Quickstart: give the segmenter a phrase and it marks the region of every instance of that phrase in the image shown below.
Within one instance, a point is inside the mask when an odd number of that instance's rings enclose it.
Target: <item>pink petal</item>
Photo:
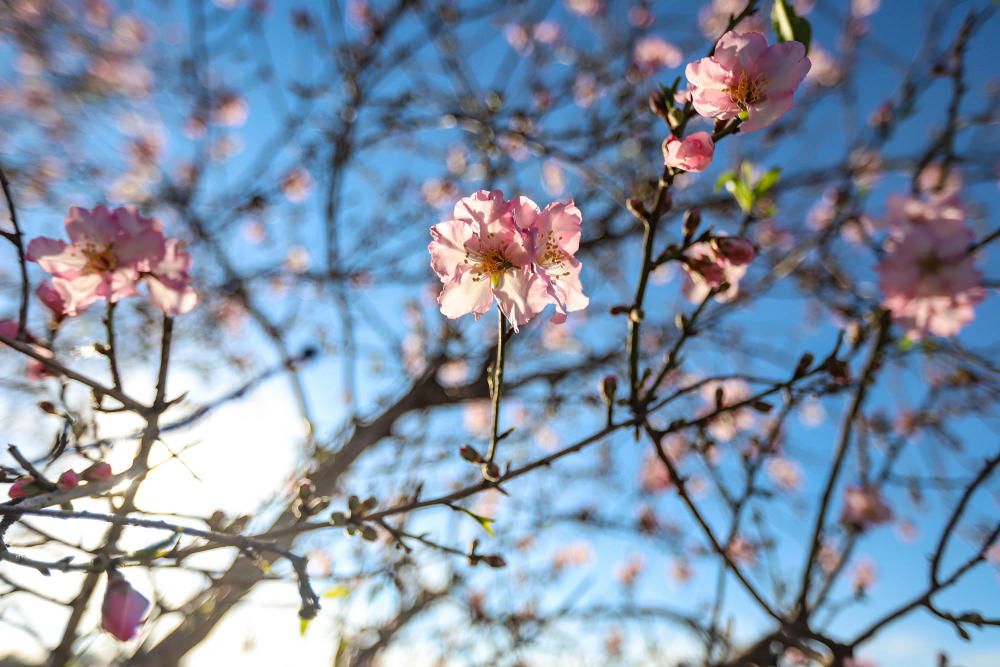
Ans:
[[[442,314],[451,319],[456,319],[466,314],[471,313],[481,315],[488,311],[493,299],[493,294],[489,279],[475,280],[471,271],[465,270],[456,278],[445,284],[438,297],[438,301]]]
[[[105,205],[101,204],[90,210],[79,207],[71,207],[64,221],[67,232],[73,244],[88,244],[103,247],[110,246],[119,231],[111,213]]]
[[[505,315],[515,331],[518,330],[519,325],[526,324],[537,313],[529,306],[529,293],[534,275],[525,270],[519,270],[505,271],[500,278],[498,285],[493,289],[501,312]]]
[[[740,132],[749,132],[761,129],[774,123],[792,108],[793,99],[791,94],[770,96],[763,102],[750,108],[747,119],[740,126]]]
[[[810,69],[811,63],[806,56],[804,45],[796,41],[790,41],[772,45],[763,53],[757,62],[755,68],[758,74],[764,74],[767,82],[766,87],[769,95],[793,93],[801,83]]]
[[[71,279],[80,275],[87,263],[87,259],[78,247],[67,244],[63,241],[46,237],[39,237],[32,240],[27,247],[27,259],[37,262],[43,269],[52,275]]]
[[[720,65],[729,70],[751,70],[758,59],[768,48],[766,36],[758,32],[738,33],[731,31],[726,33],[719,39],[713,57]]]
[[[161,281],[156,276],[151,276],[148,280],[148,285],[150,300],[153,304],[168,315],[175,317],[189,312],[197,305],[198,299],[197,293],[189,286],[173,287]]]

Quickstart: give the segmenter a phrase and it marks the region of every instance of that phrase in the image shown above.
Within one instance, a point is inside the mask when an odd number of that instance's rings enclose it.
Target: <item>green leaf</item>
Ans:
[[[321,597],[326,599],[347,597],[351,593],[351,589],[343,585],[336,585],[324,593],[323,593]]]
[[[135,560],[144,561],[157,559],[167,554],[176,544],[180,536],[180,532],[173,532],[165,539],[131,553],[128,557],[129,560]]]
[[[743,181],[735,181],[732,193],[740,207],[745,213],[749,213],[752,209],[755,200],[754,195],[747,183]]]
[[[904,337],[899,341],[898,346],[900,350],[905,352],[910,350],[914,347],[914,343],[910,338]]]
[[[773,168],[768,170],[754,186],[755,194],[759,197],[764,195],[776,185],[780,178],[781,172],[780,168]]]
[[[796,41],[801,42],[808,53],[811,40],[811,26],[808,20],[797,15],[794,10],[786,0],[775,0],[772,6],[771,19],[776,35],[781,42]]]
[[[300,636],[305,636],[312,619],[306,619],[300,617],[300,626],[299,630],[300,632]]]
[[[492,526],[494,519],[487,517],[481,516],[463,507],[455,506],[459,510],[467,514],[476,520],[491,537],[495,537],[495,533]]]
[[[720,175],[717,180],[715,184],[715,191],[718,192],[724,187],[731,181],[735,180],[736,177],[734,172],[730,170],[727,170]]]

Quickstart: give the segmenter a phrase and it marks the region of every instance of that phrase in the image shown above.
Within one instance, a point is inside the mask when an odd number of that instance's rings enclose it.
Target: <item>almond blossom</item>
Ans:
[[[551,303],[557,308],[553,322],[564,322],[566,313],[585,308],[590,301],[583,293],[579,277],[582,266],[574,255],[579,247],[582,216],[573,203],[552,203],[543,210],[527,197],[519,197],[513,202],[505,200],[501,191],[480,191],[459,201],[454,208],[453,219],[434,225],[431,229],[432,240],[428,247],[431,257],[431,266],[443,284],[438,300],[442,313],[452,319],[471,312],[478,319],[490,308],[494,300],[515,331]]]
[[[682,63],[683,54],[677,46],[657,36],[647,36],[636,41],[633,53],[633,58],[636,68],[641,76],[649,76],[654,74],[662,68],[672,69],[678,67]]]
[[[973,231],[966,225],[964,210],[955,196],[922,198],[896,196],[889,199],[889,237],[885,244],[887,254],[878,267],[884,306],[890,310],[895,321],[905,328],[907,336],[916,341],[928,333],[941,336],[954,336],[975,318],[975,307],[987,295],[981,284],[982,274],[975,268],[975,256],[968,250],[974,239]]]
[[[102,204],[91,210],[73,206],[64,221],[71,243],[46,237],[34,238],[27,247],[28,258],[36,262],[46,271],[61,281],[59,290],[65,289],[67,309],[80,312],[100,298],[115,302],[136,292],[140,264],[144,262],[157,262],[164,256],[165,246],[162,228],[157,221],[140,215],[134,208],[119,208],[110,210]]]
[[[688,279],[682,287],[682,291],[686,298],[693,303],[699,303],[709,296],[712,289],[718,289],[714,296],[715,300],[721,303],[732,301],[739,294],[739,283],[747,271],[748,263],[737,264],[717,252],[712,243],[699,242],[691,245],[685,252],[683,264]],[[741,262],[746,256],[745,252],[738,256]],[[724,289],[720,289],[724,284],[729,286]]]
[[[869,486],[849,486],[845,491],[841,522],[858,530],[862,530],[891,521],[893,517],[893,512],[885,502],[877,488]]]
[[[102,204],[90,210],[73,206],[64,221],[70,242],[44,237],[33,239],[28,246],[28,257],[53,276],[51,282],[41,285],[37,295],[58,319],[79,315],[97,300],[104,299],[113,303],[137,293],[138,284],[146,278],[152,303],[169,315],[174,316],[190,311],[197,302],[197,296],[191,287],[191,258],[179,240],[164,237],[162,226],[157,220],[143,216],[133,207],[120,207],[112,210]]]
[[[740,129],[744,132],[758,130],[773,124],[791,108],[794,92],[805,77],[811,66],[803,44],[794,40],[768,46],[766,37],[760,32],[737,33],[730,30],[720,38],[713,55],[688,64],[685,72],[694,108],[700,115],[725,120],[739,118],[743,120]]]

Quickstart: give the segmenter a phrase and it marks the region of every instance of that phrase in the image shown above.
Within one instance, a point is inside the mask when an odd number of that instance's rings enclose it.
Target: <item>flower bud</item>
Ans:
[[[617,378],[613,375],[608,375],[601,379],[599,387],[602,399],[604,402],[609,404],[613,402],[616,394],[618,383]]]
[[[483,464],[481,469],[482,471],[483,477],[489,481],[497,481],[500,477],[500,469],[494,462],[488,462]]]
[[[701,213],[699,207],[694,207],[685,212],[683,220],[683,231],[685,238],[692,238],[695,234],[701,223]]]
[[[483,462],[483,459],[479,452],[469,445],[463,445],[459,450],[461,457],[468,462],[478,464]]]
[[[78,487],[80,479],[78,474],[72,470],[67,470],[60,475],[57,481],[57,485],[60,490],[68,490]]]
[[[720,257],[725,259],[732,265],[737,266],[749,264],[755,257],[755,251],[751,242],[744,238],[740,237],[716,237],[711,240],[711,245],[716,254]]]
[[[89,482],[101,482],[109,480],[112,475],[112,470],[110,465],[105,462],[96,462],[81,472],[80,477]]]
[[[30,477],[20,477],[9,487],[8,494],[11,499],[20,499],[30,497],[39,493],[41,489],[35,482],[34,478]]]
[[[109,571],[107,587],[102,607],[102,614],[101,627],[117,639],[124,642],[133,638],[142,622],[150,603],[145,597],[133,589],[131,585],[118,573],[114,571]]]

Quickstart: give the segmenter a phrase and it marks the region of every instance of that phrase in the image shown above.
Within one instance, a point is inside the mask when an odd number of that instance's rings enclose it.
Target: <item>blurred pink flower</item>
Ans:
[[[894,196],[889,201],[887,220],[891,233],[885,244],[886,256],[878,266],[884,305],[912,339],[919,339],[928,333],[943,336],[954,336],[975,318],[975,306],[985,299],[986,291],[981,285],[982,275],[975,267],[975,256],[968,250],[975,236],[965,222],[964,210],[956,197],[926,198]]]
[[[128,641],[133,638],[142,622],[150,603],[144,596],[139,593],[118,573],[111,570],[108,574],[108,581],[102,608],[102,614],[101,627],[121,642]]]
[[[174,239],[166,239],[165,253],[159,261],[149,266],[143,273],[147,278],[150,300],[157,307],[170,316],[182,315],[193,309],[197,303],[198,297],[191,285],[190,271],[192,259],[181,241]]]
[[[112,477],[112,468],[107,462],[97,462],[82,471],[80,475],[83,479],[89,482],[101,482],[106,481]]]
[[[590,562],[593,557],[593,548],[588,542],[582,541],[576,541],[568,544],[561,548],[553,555],[552,562],[552,566],[556,571],[560,571],[568,567],[575,566],[583,566]]]
[[[857,563],[854,569],[852,581],[852,585],[856,595],[866,594],[877,581],[877,572],[875,563],[868,559],[864,559]]]
[[[642,556],[637,554],[632,556],[627,560],[619,564],[616,569],[615,576],[618,581],[624,586],[629,587],[634,584],[645,568],[645,560]]]
[[[755,250],[753,244],[745,238],[739,237],[717,236],[711,240],[711,246],[719,258],[726,260],[730,265],[737,266],[742,266],[751,263],[755,257]]]
[[[662,68],[672,69],[678,67],[683,59],[683,53],[677,46],[657,36],[647,36],[636,40],[633,52],[633,60],[640,75],[645,77],[653,75]]]
[[[740,379],[733,378],[725,380],[706,383],[699,391],[707,406],[702,410],[702,414],[714,413],[718,407],[725,407],[740,403],[750,397],[750,389],[748,384]],[[740,432],[750,428],[754,422],[753,413],[747,408],[742,408],[725,410],[715,417],[708,426],[709,433],[717,440],[727,442],[736,437]],[[721,394],[721,401],[717,400]]]
[[[103,204],[91,210],[73,206],[64,221],[71,243],[45,237],[34,238],[28,245],[28,258],[37,263],[53,276],[64,280],[66,309],[79,312],[101,298],[114,302],[135,293],[141,265],[156,263],[164,257],[165,241],[160,224],[155,220],[141,216],[136,209],[123,207],[110,210]]]
[[[715,147],[711,135],[703,130],[686,136],[681,140],[671,134],[663,143],[662,148],[665,165],[675,169],[680,169],[691,172],[701,172],[708,168],[713,159]]]
[[[869,486],[849,486],[845,491],[843,507],[841,517],[842,522],[857,529],[862,530],[891,521],[893,517],[893,513],[890,507],[886,504],[877,488]]]
[[[794,92],[809,70],[810,62],[801,43],[794,41],[780,43],[768,46],[766,36],[757,32],[738,33],[731,31],[721,37],[713,55],[688,64],[685,72],[689,85],[695,110],[703,116],[726,120],[739,117],[744,119],[740,128],[743,133],[770,126],[791,108]]]
[[[746,274],[747,265],[735,265],[718,255],[709,243],[699,242],[690,246],[685,253],[684,268],[688,279],[682,287],[682,291],[686,298],[693,303],[699,303],[707,297],[711,289],[727,283],[729,287],[715,294],[714,299],[721,303],[731,301],[738,295],[740,279]]]

